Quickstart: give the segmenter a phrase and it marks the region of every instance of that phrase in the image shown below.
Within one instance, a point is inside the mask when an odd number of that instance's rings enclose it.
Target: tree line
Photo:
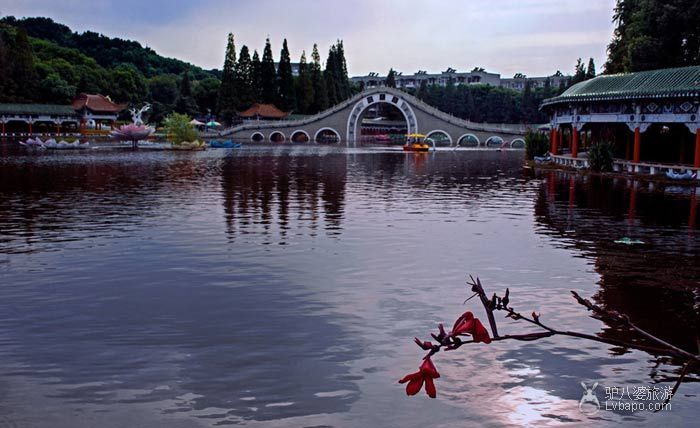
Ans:
[[[215,111],[220,81],[216,70],[208,71],[175,59],[161,57],[148,48],[144,48],[136,42],[110,38],[90,32],[79,34],[47,18],[26,18],[19,21],[13,17],[5,17],[0,22],[0,103],[31,103],[68,104],[79,92],[108,94],[115,102],[137,103],[150,102],[153,106],[149,120],[160,123],[165,116],[173,111],[192,115],[205,114],[209,111]]]
[[[217,109],[219,119],[228,122],[234,121],[238,112],[246,109],[255,103],[273,104],[284,111],[300,114],[314,114],[326,109],[350,97],[353,92],[348,76],[343,42],[339,41],[331,46],[323,70],[317,44],[313,46],[310,63],[306,59],[306,51],[302,52],[298,65],[298,74],[294,76],[287,40],[284,39],[278,63],[276,68],[269,37],[266,41],[261,59],[256,49],[251,56],[249,47],[243,44],[237,56],[233,33],[229,32],[220,87],[218,92]]]

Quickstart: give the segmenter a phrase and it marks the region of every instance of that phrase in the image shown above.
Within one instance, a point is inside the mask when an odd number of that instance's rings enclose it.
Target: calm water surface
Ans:
[[[605,387],[670,386],[679,372],[677,362],[657,359],[645,353],[571,339],[552,338],[528,344],[507,342],[470,346],[433,358],[440,372],[437,400],[407,396],[396,380],[417,368],[423,353],[411,342],[414,336],[426,338],[439,322],[451,323],[465,308],[467,274],[479,275],[490,293],[510,287],[513,306],[526,313],[536,309],[550,325],[631,340],[632,335],[592,319],[568,294],[573,289],[607,307],[628,313],[640,325],[691,350],[697,334],[700,268],[695,189],[556,173],[523,171],[521,152],[443,152],[421,155],[376,150],[317,147],[265,147],[192,153],[101,151],[25,154],[8,143],[0,147],[0,427],[187,427],[237,425],[273,427],[492,426],[683,426],[699,418],[697,371],[681,387],[669,410],[657,413],[602,410],[591,418],[578,412],[583,382],[598,382],[598,399],[605,401]],[[531,331],[521,323],[501,321],[500,330],[513,333]],[[635,247],[613,243],[623,235],[646,242]],[[479,314],[483,312],[472,300],[466,305]]]

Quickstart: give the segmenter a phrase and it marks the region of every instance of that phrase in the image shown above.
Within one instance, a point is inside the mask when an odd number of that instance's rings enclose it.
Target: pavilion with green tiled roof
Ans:
[[[610,75],[602,75],[574,85],[558,96],[543,101],[540,108],[550,115],[552,150],[553,155],[567,150],[571,157],[576,158],[579,150],[594,142],[604,140],[613,142],[616,155],[622,156],[634,163],[647,162],[673,162],[679,164],[692,164],[694,168],[700,168],[700,115],[698,109],[700,102],[700,66],[692,66]]]
[[[79,121],[75,111],[71,105],[37,104],[0,104],[0,134],[5,135],[7,124],[13,122],[25,124],[29,135],[33,134],[33,125],[36,123],[46,123],[55,128],[56,133],[60,133],[62,126],[66,123],[72,123],[77,125]]]

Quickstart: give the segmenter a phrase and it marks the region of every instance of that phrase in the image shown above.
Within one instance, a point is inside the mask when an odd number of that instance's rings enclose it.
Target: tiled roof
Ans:
[[[578,83],[569,88],[558,97],[551,98],[543,101],[542,107],[560,103],[580,101],[597,101],[660,98],[687,98],[700,96],[700,66],[687,67],[662,69],[624,74],[602,75],[586,81]]]
[[[108,97],[98,94],[89,94],[81,93],[74,99],[72,104],[74,109],[77,111],[85,107],[92,111],[103,112],[118,113],[126,108],[126,104],[118,104],[111,101]]]
[[[255,103],[248,109],[242,112],[238,112],[238,116],[247,118],[254,117],[259,116],[257,117],[280,119],[287,117],[289,114],[288,112],[284,112],[278,109],[275,105],[271,104],[261,104]]]
[[[75,111],[71,105],[32,104],[0,104],[0,115],[16,115],[14,114],[23,115],[36,115],[71,116],[75,115]]]

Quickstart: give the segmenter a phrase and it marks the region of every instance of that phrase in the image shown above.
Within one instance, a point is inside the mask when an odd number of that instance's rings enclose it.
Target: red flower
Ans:
[[[433,380],[440,377],[440,376],[430,358],[425,358],[419,369],[419,371],[408,375],[398,381],[401,384],[408,382],[406,389],[407,395],[416,395],[421,389],[424,383],[427,395],[432,398],[436,398],[436,388]]]
[[[490,343],[491,339],[488,332],[479,319],[474,317],[471,312],[467,311],[457,319],[450,334],[453,337],[460,335],[467,334],[472,335],[474,342]]]

